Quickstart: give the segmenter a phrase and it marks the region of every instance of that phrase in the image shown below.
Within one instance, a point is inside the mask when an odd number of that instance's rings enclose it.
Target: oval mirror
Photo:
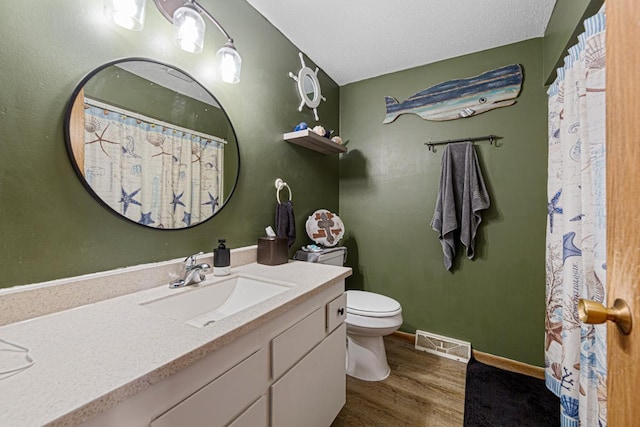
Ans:
[[[70,100],[65,119],[65,137],[69,156],[76,172],[83,184],[96,200],[116,214],[143,226],[160,229],[180,229],[195,226],[210,219],[225,206],[235,190],[240,165],[239,148],[232,124],[224,109],[212,94],[188,74],[174,67],[146,59],[132,58],[110,62],[95,69],[78,84]]]
[[[319,84],[315,75],[308,67],[303,70],[300,73],[302,77],[302,89],[300,89],[300,94],[301,92],[306,105],[310,108],[316,108],[320,103],[319,92],[318,88]]]

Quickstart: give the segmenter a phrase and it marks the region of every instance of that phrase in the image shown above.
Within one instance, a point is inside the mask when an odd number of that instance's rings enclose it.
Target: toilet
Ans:
[[[371,292],[352,290],[347,290],[347,315],[345,320],[347,333],[347,357],[346,370],[348,375],[365,381],[382,381],[390,375],[390,369],[387,361],[383,337],[397,331],[403,322],[401,305],[395,300],[386,296]]]
[[[346,318],[347,348],[346,373],[351,376],[365,381],[382,381],[390,375],[390,369],[387,361],[383,337],[392,333],[399,329],[403,322],[401,305],[395,300],[389,297],[372,292],[353,290],[346,291],[347,299],[347,314]],[[323,264],[342,266],[346,258],[346,248],[339,247],[324,250],[315,257],[314,261]],[[300,254],[296,259],[307,260],[306,254]]]

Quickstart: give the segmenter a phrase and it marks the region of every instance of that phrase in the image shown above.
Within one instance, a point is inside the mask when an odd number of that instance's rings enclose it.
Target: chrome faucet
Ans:
[[[185,270],[184,278],[175,280],[169,284],[169,288],[177,288],[201,282],[205,277],[205,273],[210,269],[210,265],[206,263],[196,264],[196,257],[203,254],[205,252],[200,252],[189,256],[184,260]]]

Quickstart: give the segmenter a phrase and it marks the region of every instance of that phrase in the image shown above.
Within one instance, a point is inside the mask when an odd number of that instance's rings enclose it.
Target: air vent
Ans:
[[[415,349],[445,357],[465,363],[469,361],[471,354],[471,343],[423,331],[417,330],[416,332]]]

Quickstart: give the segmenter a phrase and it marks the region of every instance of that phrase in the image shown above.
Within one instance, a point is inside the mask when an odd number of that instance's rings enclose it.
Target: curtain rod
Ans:
[[[166,122],[131,111],[126,110],[122,108],[93,99],[85,96],[83,101],[87,104],[101,109],[105,109],[131,118],[137,119],[149,124],[165,127],[202,138],[218,142],[218,143],[227,144],[226,140],[221,138],[191,129],[181,127],[171,123]]]
[[[494,141],[502,138],[496,135],[486,135],[488,136],[473,137],[456,139],[444,140],[432,142],[426,142],[423,144],[428,147],[429,151],[435,151],[434,146],[437,145],[460,142],[471,142],[489,140],[492,145]]]

